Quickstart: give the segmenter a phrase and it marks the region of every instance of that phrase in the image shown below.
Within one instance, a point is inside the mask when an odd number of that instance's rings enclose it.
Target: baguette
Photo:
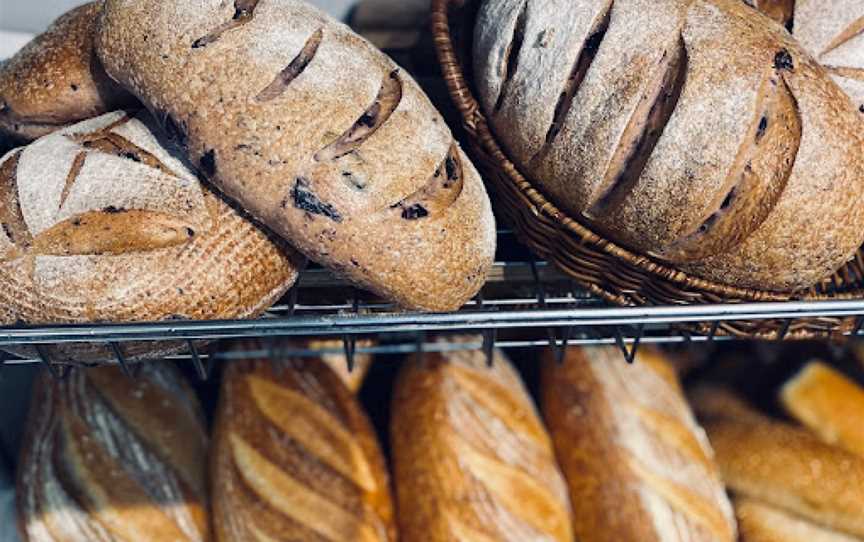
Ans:
[[[740,499],[735,502],[736,514],[741,535],[740,542],[860,542],[861,539],[826,529],[783,511],[750,499]]]
[[[101,5],[100,1],[87,3],[66,13],[12,57],[0,65],[0,139],[7,138],[14,144],[24,144],[69,125],[135,104],[134,98],[108,77],[93,51],[93,37]]]
[[[318,360],[291,359],[286,361],[251,360],[229,364],[223,378],[216,425],[212,468],[214,524],[217,540],[227,542],[251,540],[284,541],[395,541],[394,517],[386,467],[373,430],[360,405],[336,375]]]
[[[617,242],[700,277],[742,287],[788,292],[811,286],[849,261],[864,241],[864,141],[858,110],[814,58],[783,30],[737,0],[483,0],[474,32],[474,73],[480,101],[492,129],[520,170],[571,217],[587,222]],[[811,1],[812,9],[820,9],[822,2]]]
[[[579,542],[632,540],[641,542],[662,541],[734,541],[736,531],[731,506],[726,495],[705,434],[694,420],[673,371],[659,352],[641,349],[635,365],[625,365],[617,349],[611,348],[569,349],[563,364],[557,365],[550,350],[544,354],[541,388],[543,414],[553,439],[559,461],[569,484],[571,501],[574,505],[574,529]]]
[[[37,380],[19,468],[17,488],[19,530],[25,542],[114,542],[118,540],[196,542],[209,540],[206,473],[207,437],[202,412],[194,394],[170,365],[153,363],[146,365],[134,383],[114,367],[73,372],[64,382],[54,381],[45,373]]]
[[[487,368],[481,351],[425,354],[423,361],[410,360],[398,377],[392,405],[391,436],[399,513],[400,537],[404,542],[507,541],[550,541],[571,542],[573,537],[566,485],[555,461],[551,443],[534,406],[518,375],[500,351],[494,353],[494,368]]]
[[[293,284],[304,261],[296,252],[271,236],[200,183],[193,173],[158,139],[153,120],[146,112],[137,113],[113,112],[58,131],[0,158],[0,325],[148,321],[172,319],[233,319],[259,316]],[[116,359],[105,346],[58,346],[45,348],[53,361],[100,362]],[[127,360],[136,360],[168,354],[184,345],[158,342],[124,345]],[[29,347],[24,354],[35,356]]]
[[[461,306],[481,289],[494,258],[495,223],[482,180],[416,82],[373,46],[304,1],[215,0],[107,0],[97,38],[97,50],[109,74],[139,97],[159,118],[203,174],[230,197],[312,259],[384,297],[410,309],[451,310]]]
[[[807,431],[788,424],[767,420],[721,418],[706,419],[705,424],[725,481],[729,489],[740,497],[752,499],[783,510],[827,528],[859,537],[864,537],[864,516],[861,512],[864,507],[864,458],[822,442]]]
[[[861,415],[864,410],[864,390],[856,383],[830,367],[820,362],[810,362],[799,374],[784,385],[781,392],[781,401],[789,414],[811,430],[827,443],[839,446],[864,458],[864,426],[861,422]]]

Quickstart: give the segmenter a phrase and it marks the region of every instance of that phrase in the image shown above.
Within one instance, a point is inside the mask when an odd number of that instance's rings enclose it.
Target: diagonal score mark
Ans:
[[[301,50],[288,66],[279,73],[271,84],[269,85],[256,96],[255,100],[260,103],[270,101],[282,95],[286,90],[290,84],[295,79],[302,73],[314,58],[323,39],[323,29],[317,29],[308,39]]]
[[[192,45],[193,49],[201,48],[206,46],[219,40],[225,33],[249,23],[254,17],[254,11],[261,0],[235,0],[235,12],[231,20],[224,22],[215,29],[206,35],[194,41]]]
[[[853,22],[842,32],[836,36],[820,54],[821,57],[843,45],[864,32],[864,15]]]

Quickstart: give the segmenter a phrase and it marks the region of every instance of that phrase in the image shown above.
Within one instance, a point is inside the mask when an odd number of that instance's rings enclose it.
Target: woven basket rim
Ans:
[[[673,283],[678,286],[723,297],[726,302],[749,301],[824,300],[858,298],[864,296],[864,289],[859,287],[832,293],[819,292],[817,284],[809,289],[790,292],[738,287],[694,276],[672,266],[626,248],[598,233],[560,209],[543,195],[508,156],[489,127],[482,109],[474,95],[461,67],[452,37],[449,16],[450,7],[462,7],[471,0],[432,0],[430,14],[431,31],[443,77],[451,97],[462,118],[466,131],[485,152],[498,161],[498,167],[530,202],[535,213],[544,214],[555,221],[583,243],[591,245],[603,252],[660,280]],[[591,284],[590,289],[608,299],[620,304],[619,297]]]

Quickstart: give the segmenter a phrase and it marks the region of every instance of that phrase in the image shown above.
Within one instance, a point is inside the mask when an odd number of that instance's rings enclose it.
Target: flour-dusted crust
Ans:
[[[487,367],[484,354],[479,351],[462,351],[443,354],[425,354],[422,360],[411,359],[401,372],[394,391],[391,426],[391,447],[394,459],[394,476],[398,500],[400,539],[406,542],[494,541],[509,542],[533,541],[568,542],[574,540],[566,485],[555,459],[552,444],[529,394],[516,371],[501,352],[494,352],[494,367]],[[455,338],[463,342],[471,338]]]
[[[864,239],[864,142],[857,111],[821,67],[784,29],[755,14],[741,0],[484,0],[475,27],[474,69],[480,100],[494,131],[519,167],[568,213],[586,220],[618,242],[703,277],[736,286],[781,290],[803,289],[832,273],[852,256]]]
[[[239,318],[258,316],[274,302],[294,283],[303,258],[264,232],[208,189],[154,137],[150,115],[115,112],[66,128],[6,155],[0,165],[0,322],[38,324]]]
[[[213,490],[214,528],[218,542],[265,540],[300,540],[312,542],[391,542],[396,540],[394,513],[385,461],[370,423],[358,402],[336,374],[318,359],[291,359],[279,362],[262,359],[232,363],[227,367],[222,383],[215,431],[211,478]],[[250,344],[249,349],[261,348]]]
[[[68,125],[134,104],[135,99],[106,75],[93,50],[93,37],[102,1],[88,3],[72,10],[59,18],[43,33],[35,38],[10,59],[0,65],[0,138],[6,137],[16,143],[28,142]]]
[[[411,77],[367,42],[303,1],[213,0],[111,0],[106,2],[96,46],[108,73],[144,101],[186,149],[190,158],[217,186],[306,255],[358,283],[409,308],[444,310],[460,307],[482,287],[494,253],[494,222],[489,201],[478,173],[455,142],[444,121]]]
[[[75,372],[65,381],[52,380],[45,371],[36,382],[18,474],[17,499],[18,523],[23,540],[30,542],[111,542],[116,540],[198,542],[210,541],[206,472],[208,440],[203,414],[194,393],[175,369],[165,363],[148,364],[134,382],[116,368],[101,368]]]
[[[570,349],[562,365],[557,364],[551,352],[545,353],[541,382],[542,410],[554,443],[558,459],[568,483],[574,508],[574,532],[581,542],[597,542],[609,540],[731,542],[736,539],[734,517],[705,433],[695,420],[684,397],[673,368],[658,351],[642,350],[635,364],[628,366],[614,348]]]
[[[864,4],[859,0],[767,0],[760,1],[744,0],[779,22],[785,24],[804,48],[814,56],[828,71],[837,84],[846,91],[861,113],[864,114]]]

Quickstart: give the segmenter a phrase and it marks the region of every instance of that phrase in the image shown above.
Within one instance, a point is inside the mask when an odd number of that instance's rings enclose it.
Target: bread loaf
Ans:
[[[864,411],[864,390],[856,383],[822,362],[810,362],[799,374],[784,385],[781,394],[781,400],[786,410],[796,419],[822,438],[825,442],[839,446],[864,457],[864,426],[861,422],[861,416]]]
[[[571,542],[573,538],[566,485],[555,461],[551,443],[533,404],[518,375],[500,351],[494,354],[495,368],[487,368],[482,352],[427,353],[422,361],[410,360],[399,375],[392,404],[391,437],[399,515],[400,539],[405,542],[502,541],[550,541]]]
[[[479,98],[491,127],[516,164],[562,209],[624,245],[699,276],[735,286],[786,291],[808,287],[846,263],[864,241],[864,143],[859,114],[821,66],[779,26],[768,24],[738,0],[483,0],[477,19],[474,42],[474,71]],[[817,10],[821,2],[809,2]]]
[[[96,46],[109,74],[137,95],[165,125],[204,174],[233,199],[311,258],[359,284],[408,308],[443,310],[459,308],[479,290],[493,261],[495,243],[494,220],[481,178],[455,142],[443,120],[411,77],[367,42],[303,1],[213,0],[111,0],[106,2]]]
[[[808,432],[790,425],[765,419],[718,417],[704,421],[727,487],[741,497],[752,499],[801,517],[829,529],[864,538],[864,516],[860,513],[864,506],[864,458],[847,451],[824,443]]]
[[[861,539],[826,529],[783,511],[750,499],[740,499],[734,503],[742,542],[857,542]]]
[[[172,366],[154,363],[145,366],[134,382],[116,368],[103,368],[74,372],[66,381],[56,382],[44,374],[36,383],[26,438],[19,466],[17,490],[19,525],[23,540],[31,542],[115,542],[121,540],[141,542],[192,542],[209,540],[206,473],[207,439],[203,417],[196,397]]]
[[[217,540],[227,542],[252,540],[321,542],[364,541],[395,541],[394,517],[385,463],[372,428],[361,407],[337,376],[318,360],[291,359],[286,361],[254,360],[230,363],[223,378],[215,435],[215,448],[212,466],[214,524]]]
[[[547,351],[544,357],[541,386],[543,413],[554,442],[558,458],[568,482],[575,515],[574,529],[579,542],[637,540],[641,542],[662,541],[734,541],[736,530],[731,508],[704,432],[696,423],[684,398],[676,376],[659,352],[642,349],[634,366],[626,364],[617,349],[611,348],[569,349],[563,364],[556,364],[553,354]]]
[[[347,355],[340,352],[336,354],[324,353],[319,359],[335,372],[352,393],[358,393],[372,364],[373,358],[372,354],[354,353],[354,366],[349,371]],[[342,350],[345,346],[342,340],[327,339],[310,339],[305,346],[312,350]],[[356,341],[355,348],[370,348],[375,342],[371,340],[362,339]]]
[[[785,17],[784,22],[804,48],[823,64],[837,84],[850,96],[860,112],[864,114],[864,4],[859,0],[770,0],[756,3],[755,7],[778,20]]]
[[[135,99],[107,76],[93,50],[93,37],[102,1],[88,3],[74,9],[62,16],[9,60],[0,64],[0,139],[7,138],[14,143],[23,144],[68,125],[134,104]]]
[[[0,325],[25,324],[147,321],[170,319],[223,319],[253,317],[262,313],[293,284],[303,260],[292,249],[276,241],[206,187],[157,140],[150,116],[115,112],[61,130],[3,157],[0,166]],[[159,343],[125,352],[130,360],[160,352],[164,344]],[[65,347],[54,348],[55,361],[87,361]],[[95,355],[106,357],[109,352],[100,350]]]

